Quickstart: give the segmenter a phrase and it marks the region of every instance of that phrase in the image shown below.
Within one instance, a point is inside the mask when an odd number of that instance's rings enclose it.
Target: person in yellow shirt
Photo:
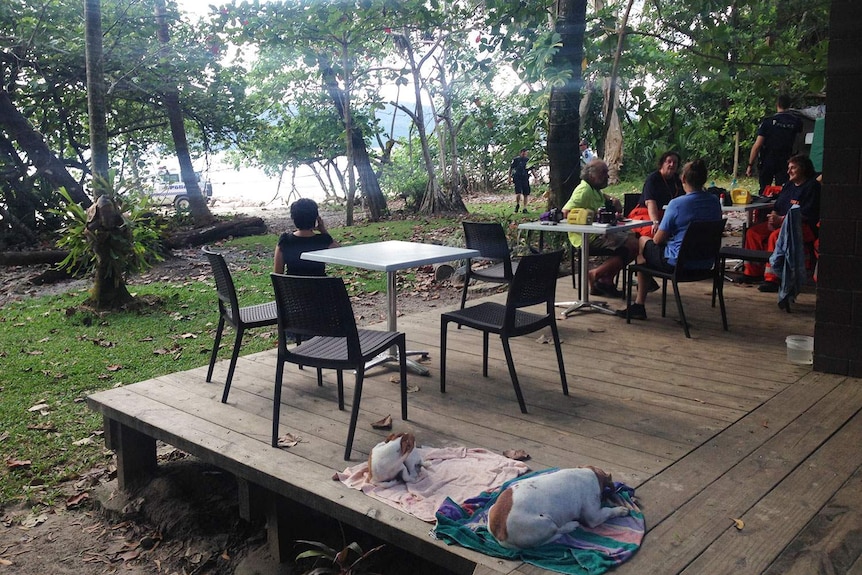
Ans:
[[[602,296],[619,298],[624,295],[616,288],[614,278],[625,266],[638,255],[638,238],[633,232],[618,232],[610,231],[606,234],[593,234],[589,236],[590,250],[612,250],[614,255],[608,258],[597,267],[589,272],[590,294]],[[609,174],[607,165],[603,160],[594,159],[585,165],[581,172],[581,183],[576,187],[571,196],[562,209],[565,218],[573,208],[582,208],[597,211],[611,201],[616,211],[621,213],[622,207],[618,199],[608,196],[601,191],[608,186]],[[569,234],[569,239],[575,249],[580,249],[582,234]]]

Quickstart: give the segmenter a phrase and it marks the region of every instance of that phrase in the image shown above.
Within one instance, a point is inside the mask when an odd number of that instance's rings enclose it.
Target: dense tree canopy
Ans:
[[[213,5],[211,12],[193,24],[168,1],[169,45],[159,45],[152,0],[102,0],[109,166],[126,186],[133,186],[146,155],[169,149],[172,143],[165,103],[169,88],[177,91],[193,158],[230,148],[238,165],[262,166],[270,175],[289,178],[296,166],[312,166],[328,196],[353,206],[353,194],[361,196],[371,218],[386,216],[386,196],[407,195],[415,206],[430,212],[462,209],[461,194],[506,186],[507,163],[525,145],[537,166],[558,169],[569,153],[546,155],[557,136],[551,134],[553,102],[565,89],[581,101],[577,127],[568,120],[564,134],[588,137],[601,154],[610,113],[619,116],[625,138],[619,173],[632,180],[645,174],[662,151],[673,147],[687,157],[708,156],[713,169],[731,172],[739,155],[748,153],[758,121],[772,110],[776,94],[789,93],[797,107],[824,103],[829,3],[825,0],[648,1],[637,5],[624,23],[625,2],[587,2],[583,25],[583,57],[566,53],[554,2],[372,0],[235,2]],[[55,204],[60,185],[83,205],[90,201],[91,158],[85,82],[83,9],[80,0],[8,0],[0,5],[0,212],[3,234],[14,228],[34,230],[55,225],[47,208]],[[619,105],[606,106],[606,81],[615,71]],[[551,177],[552,196],[565,193],[558,178]]]

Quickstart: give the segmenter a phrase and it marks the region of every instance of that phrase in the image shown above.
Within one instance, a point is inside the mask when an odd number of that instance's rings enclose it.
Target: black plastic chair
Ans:
[[[226,323],[232,326],[236,332],[233,349],[221,401],[226,404],[244,333],[247,329],[277,325],[277,313],[275,301],[249,306],[240,306],[231,274],[223,256],[205,246],[202,250],[209,262],[215,279],[219,310],[219,319],[207,374],[206,381],[211,381],[224,328]]]
[[[631,212],[638,204],[640,200],[642,193],[625,193],[623,201],[623,217],[628,217]]]
[[[358,417],[366,362],[395,346],[398,350],[400,369],[401,418],[407,420],[406,347],[406,339],[404,333],[375,330],[357,329],[355,318],[347,291],[341,278],[329,277],[292,276],[272,273],[271,276],[276,298],[279,336],[273,411],[272,446],[277,447],[284,362],[324,369],[337,369],[338,409],[344,410],[343,385],[343,370],[355,370],[355,386],[344,459],[349,461]],[[294,347],[288,348],[286,333],[297,334],[302,342]]]
[[[723,329],[727,332],[728,326],[723,291],[724,277],[719,260],[719,253],[726,220],[713,221],[695,221],[690,224],[683,238],[676,265],[672,271],[664,271],[653,268],[646,264],[633,264],[629,266],[627,301],[632,302],[632,280],[635,273],[644,272],[655,278],[662,278],[662,317],[666,317],[667,281],[671,280],[680,319],[687,339],[691,337],[678,287],[678,283],[713,280],[713,294],[717,295],[719,300]],[[688,261],[713,260],[712,269],[702,270],[685,269]],[[628,305],[626,314],[627,324],[631,322]]]
[[[462,310],[465,305],[468,287],[471,279],[485,282],[510,284],[519,263],[511,260],[511,254],[503,226],[497,223],[475,222],[463,221],[463,226],[466,248],[480,251],[480,257],[468,259],[465,266],[465,274],[461,302]],[[487,267],[473,268],[473,264],[477,259],[497,262]]]
[[[558,251],[522,257],[509,289],[506,305],[493,302],[485,302],[463,309],[441,314],[440,375],[440,391],[445,394],[446,370],[447,332],[449,322],[483,331],[483,376],[488,376],[488,342],[490,333],[498,334],[501,338],[509,372],[521,412],[526,413],[526,407],[513,362],[509,339],[534,332],[544,327],[550,327],[552,333],[564,395],[569,395],[559,335],[555,319],[554,302],[557,276],[563,253]],[[520,308],[545,304],[544,314],[524,311]]]

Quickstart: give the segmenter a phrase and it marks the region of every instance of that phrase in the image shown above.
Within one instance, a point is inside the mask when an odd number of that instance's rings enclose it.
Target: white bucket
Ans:
[[[803,365],[811,365],[813,361],[814,338],[810,336],[798,335],[790,335],[786,337],[787,354],[787,358],[791,363]]]

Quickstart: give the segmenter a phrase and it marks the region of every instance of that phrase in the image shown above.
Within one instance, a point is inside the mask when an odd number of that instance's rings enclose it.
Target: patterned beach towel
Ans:
[[[634,489],[616,482],[614,492],[603,497],[603,506],[625,506],[631,509],[629,516],[614,518],[595,528],[583,526],[553,542],[535,548],[519,550],[502,547],[487,529],[487,513],[501,492],[514,481],[556,470],[548,469],[524,475],[508,482],[493,490],[484,492],[459,504],[448,498],[438,510],[435,536],[449,544],[458,544],[485,554],[510,560],[520,560],[544,569],[572,575],[599,575],[629,559],[640,546],[645,532],[644,516],[634,501]]]
[[[359,490],[380,501],[428,522],[434,522],[436,513],[447,497],[461,501],[481,491],[491,489],[529,471],[526,464],[480,448],[452,447],[439,448],[429,447],[417,447],[425,466],[421,472],[419,482],[407,484],[401,483],[387,487],[382,487],[369,482],[367,476],[368,466],[367,461],[348,468],[343,472],[335,474],[335,478],[348,487]]]

